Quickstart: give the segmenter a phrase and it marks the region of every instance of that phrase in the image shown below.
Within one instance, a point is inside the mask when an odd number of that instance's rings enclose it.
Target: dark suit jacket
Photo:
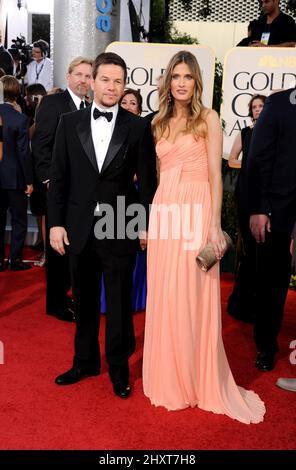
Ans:
[[[296,89],[290,89],[285,91],[274,93],[267,100],[254,129],[248,159],[248,185],[249,213],[271,215],[271,229],[283,232],[291,232],[296,218]]]
[[[2,68],[8,76],[9,75],[13,75],[13,60],[11,54],[2,46],[0,46],[0,68]]]
[[[147,215],[156,187],[155,151],[149,123],[145,120],[119,107],[118,113],[113,133],[101,172],[98,169],[91,132],[91,106],[89,108],[62,116],[57,132],[50,181],[48,204],[49,226],[62,226],[66,228],[70,243],[69,250],[75,254],[80,253],[86,244],[93,226],[94,218],[94,212],[97,202],[109,204],[114,209],[115,221],[117,220],[117,196],[124,196],[126,205],[139,202],[144,206]],[[115,226],[115,240],[102,240],[108,250],[116,254],[127,254],[135,251],[137,247],[137,240],[117,239]],[[134,179],[136,173],[138,178],[139,192],[135,190]],[[128,223],[129,217],[123,217],[124,225]],[[140,229],[145,229],[146,220]],[[122,217],[123,211],[119,210]]]
[[[157,111],[153,111],[155,112],[152,112],[148,114],[143,118],[148,121],[150,124],[151,126],[152,121],[157,113],[159,112]]]
[[[39,181],[43,182],[49,179],[52,156],[56,132],[59,121],[62,114],[78,110],[77,109],[67,89],[65,92],[43,97],[36,116],[35,129],[32,140],[32,149],[35,166],[35,170]]]
[[[0,113],[3,123],[3,159],[0,163],[0,189],[21,190],[25,190],[27,185],[32,184],[33,179],[32,172],[32,165],[29,147],[29,143],[28,126],[29,122],[26,116],[18,112],[8,103],[0,104]]]

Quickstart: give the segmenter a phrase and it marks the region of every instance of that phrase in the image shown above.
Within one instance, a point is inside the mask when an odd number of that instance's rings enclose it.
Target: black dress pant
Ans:
[[[67,294],[71,287],[69,256],[66,250],[66,254],[62,256],[54,250],[51,247],[49,239],[49,231],[46,219],[46,263],[45,267],[46,271],[46,310],[49,312],[56,313],[60,310],[62,310],[68,306],[69,300]]]
[[[251,323],[254,323],[255,312],[256,292],[257,289],[255,272],[257,264],[257,244],[249,228],[249,224],[248,223],[249,217],[246,216],[245,220],[240,221],[238,242],[237,247],[237,265],[233,290],[228,299],[227,311],[236,319]]]
[[[12,261],[21,260],[27,231],[27,207],[28,203],[27,196],[23,190],[0,189],[0,260],[4,260],[4,246],[5,232],[7,211],[10,207],[11,217],[11,227],[12,225],[10,248],[10,260]]]
[[[290,246],[291,238],[289,233],[282,233],[274,231],[270,233],[266,232],[266,241],[263,243],[257,243],[256,276],[256,292],[255,313],[254,336],[255,341],[258,351],[274,354],[278,349],[277,338],[282,324],[283,314],[291,273],[291,263]]]
[[[73,291],[76,307],[75,363],[100,371],[100,350],[98,338],[100,322],[100,302],[102,273],[104,279],[107,311],[106,318],[105,349],[107,361],[109,365],[109,374],[113,382],[122,381],[127,382],[129,377],[128,359],[135,350],[135,340],[132,315],[132,293],[133,273],[136,255],[132,254],[120,256],[112,253],[106,249],[106,244],[91,235],[89,242],[81,254],[77,255],[70,254],[70,261]]]

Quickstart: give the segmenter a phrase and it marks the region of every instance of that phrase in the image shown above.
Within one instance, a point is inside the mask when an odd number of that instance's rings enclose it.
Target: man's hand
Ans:
[[[254,47],[266,47],[268,46],[260,41],[256,40],[252,41],[249,45],[249,46]]]
[[[141,249],[144,251],[147,247],[148,234],[147,231],[140,231],[139,234],[139,240]]]
[[[271,233],[271,227],[270,220],[268,216],[264,214],[255,214],[257,215],[252,215],[250,218],[250,227],[252,234],[254,237],[257,243],[264,242],[265,242],[265,230],[266,230]]]
[[[51,247],[60,254],[63,255],[65,254],[65,250],[64,245],[68,245],[70,244],[67,236],[67,233],[64,227],[60,227],[59,226],[55,227],[50,228],[50,237],[49,235]]]
[[[25,194],[30,195],[33,191],[33,185],[31,184],[29,185],[27,185],[25,192]]]

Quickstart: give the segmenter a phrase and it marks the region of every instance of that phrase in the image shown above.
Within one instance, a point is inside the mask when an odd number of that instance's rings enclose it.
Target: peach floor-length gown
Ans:
[[[198,251],[206,244],[210,221],[211,209],[211,200],[205,139],[201,137],[196,140],[191,133],[178,138],[174,144],[161,137],[156,147],[160,165],[160,183],[154,198],[149,223],[148,258],[148,287],[143,366],[143,380],[144,392],[153,405],[165,407],[169,410],[177,410],[197,406],[201,409],[227,415],[244,423],[260,423],[265,413],[265,406],[257,394],[236,385],[227,360],[222,339],[219,267],[218,263],[205,274],[197,266],[195,258]],[[193,205],[198,204],[202,211],[195,224],[195,231],[200,234],[199,246],[192,249],[184,249],[184,240],[170,234],[170,229],[168,239],[164,239],[164,228],[159,221],[164,219],[157,207],[161,204],[166,205],[175,204],[179,206],[189,204],[191,213],[191,229],[194,229]],[[174,219],[174,229],[178,225]]]

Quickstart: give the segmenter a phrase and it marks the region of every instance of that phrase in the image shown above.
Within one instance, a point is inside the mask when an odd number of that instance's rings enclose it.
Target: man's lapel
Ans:
[[[77,108],[68,90],[66,89],[64,92],[64,97],[67,103],[71,110],[72,112],[77,111]]]
[[[90,106],[82,111],[81,112],[81,119],[78,124],[77,127],[78,136],[84,149],[86,154],[95,170],[100,175],[99,169],[97,163],[95,151],[93,143],[92,135],[91,130],[91,108]]]
[[[129,113],[119,106],[118,113],[115,124],[114,129],[110,143],[107,152],[101,171],[102,174],[110,164],[117,154],[119,150],[124,143],[129,132],[129,128],[128,124],[129,118]]]

